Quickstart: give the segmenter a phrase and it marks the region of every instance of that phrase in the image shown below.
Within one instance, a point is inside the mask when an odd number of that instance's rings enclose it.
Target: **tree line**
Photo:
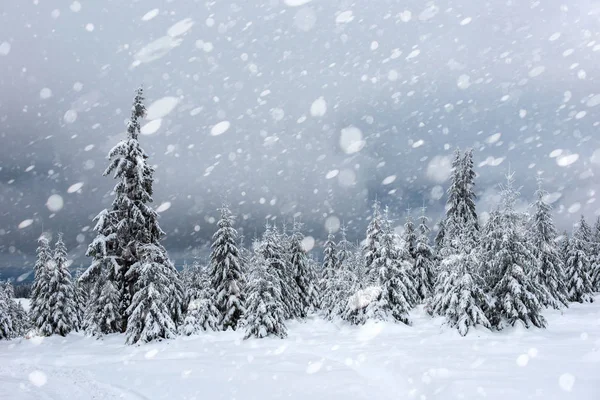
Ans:
[[[496,331],[519,323],[527,327],[546,327],[543,309],[568,307],[571,302],[591,302],[600,288],[600,218],[592,230],[582,216],[571,233],[558,234],[552,218],[552,208],[540,181],[530,213],[518,211],[515,204],[520,194],[514,183],[514,173],[509,173],[501,190],[501,199],[482,226],[476,210],[475,179],[472,150],[455,152],[445,211],[432,244],[429,223],[424,208],[416,223],[408,212],[402,233],[397,232],[387,209],[376,200],[362,245],[349,242],[342,226],[339,242],[331,232],[324,244],[323,262],[319,265],[303,247],[302,225],[295,220],[291,230],[268,224],[261,238],[256,238],[250,250],[244,247],[234,226],[235,219],[226,203],[221,207],[217,230],[212,239],[210,260],[206,263],[197,258],[178,273],[161,241],[165,234],[161,229],[152,202],[154,170],[139,143],[140,120],[145,114],[143,91],[137,90],[125,139],[108,152],[109,166],[104,173],[116,179],[113,203],[95,217],[95,236],[86,253],[93,262],[77,279],[72,280],[61,235],[51,252],[47,237],[40,237],[29,316],[11,298],[10,289],[0,288],[0,337],[13,338],[31,329],[38,335],[65,335],[76,329],[95,337],[124,332],[128,345],[213,330],[243,330],[246,337],[287,336],[286,321],[304,318],[316,311],[328,319],[342,319],[357,326],[369,320],[392,321],[411,325],[410,311],[421,303],[429,314],[444,317],[447,324],[465,336],[475,325]]]

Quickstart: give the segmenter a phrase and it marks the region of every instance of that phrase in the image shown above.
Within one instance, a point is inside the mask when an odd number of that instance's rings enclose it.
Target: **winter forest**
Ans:
[[[196,260],[178,272],[161,243],[162,232],[156,211],[151,207],[154,170],[139,142],[140,122],[146,111],[141,87],[134,99],[126,137],[108,152],[109,163],[103,175],[116,179],[113,205],[96,215],[94,231],[98,234],[86,250],[92,264],[77,280],[72,278],[60,233],[52,250],[46,236],[40,236],[29,317],[11,298],[10,284],[4,285],[1,304],[1,338],[8,339],[26,334],[63,335],[80,330],[93,337],[124,332],[128,344],[173,338],[179,334],[187,336],[210,330],[244,330],[244,339],[287,335],[286,321],[318,313],[329,320],[339,318],[358,326],[371,319],[411,325],[409,310],[422,303],[429,314],[445,317],[446,324],[464,336],[475,327],[497,330],[518,324],[528,327],[546,328],[545,308],[564,309],[572,302],[591,302],[600,290],[600,217],[592,228],[583,217],[575,223],[573,232],[557,233],[541,178],[530,213],[518,212],[514,206],[520,194],[514,183],[514,172],[508,171],[501,190],[501,201],[489,214],[488,220],[481,226],[475,205],[475,174],[472,150],[455,151],[445,214],[432,241],[429,218],[417,215],[414,221],[409,209],[402,234],[395,232],[386,207],[375,201],[363,244],[349,243],[342,227],[339,239],[331,232],[325,244],[321,266],[306,252],[301,222],[294,220],[291,227],[266,224],[263,236],[255,238],[251,249],[243,248],[235,228],[235,218],[227,204],[222,205],[208,265]]]
[[[600,157],[600,95],[596,87],[600,49],[597,21],[600,7],[583,0],[562,4],[539,2],[412,1],[274,0],[262,2],[70,1],[62,5],[33,1],[10,0],[0,10],[0,249],[0,399],[165,399],[422,400],[507,399],[600,400],[600,209],[597,204]]]

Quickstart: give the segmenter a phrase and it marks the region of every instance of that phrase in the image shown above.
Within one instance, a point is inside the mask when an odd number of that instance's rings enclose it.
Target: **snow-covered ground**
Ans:
[[[546,312],[549,328],[545,330],[515,328],[498,333],[476,331],[463,338],[454,331],[441,327],[441,319],[431,319],[418,310],[413,313],[414,327],[388,324],[370,324],[361,328],[326,322],[315,318],[303,323],[290,323],[288,339],[241,340],[243,334],[234,332],[216,333],[139,346],[124,346],[124,336],[113,335],[98,341],[75,333],[67,337],[34,338],[0,342],[0,399],[28,399],[295,399],[309,400],[364,399],[376,400],[389,399],[561,399],[600,400],[600,295],[594,304],[574,305],[563,313],[552,311]]]

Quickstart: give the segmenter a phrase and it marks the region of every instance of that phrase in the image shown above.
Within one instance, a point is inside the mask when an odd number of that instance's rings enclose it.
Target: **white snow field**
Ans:
[[[360,328],[316,319],[288,324],[288,339],[275,338],[242,340],[242,332],[209,333],[198,336],[136,346],[124,346],[125,336],[114,335],[98,340],[77,334],[0,342],[0,399],[28,399],[300,399],[305,400],[368,399],[372,400],[395,399],[561,399],[600,400],[600,295],[593,304],[574,304],[564,312],[546,311],[549,326],[547,330],[515,328],[495,333],[479,330],[461,338],[456,331],[441,326],[443,319],[430,319],[420,308],[412,313],[414,326],[372,323]]]

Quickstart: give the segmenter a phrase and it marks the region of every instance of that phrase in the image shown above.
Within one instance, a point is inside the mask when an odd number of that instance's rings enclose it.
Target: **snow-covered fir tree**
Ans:
[[[358,280],[364,268],[362,256],[358,248],[348,241],[346,229],[343,225],[340,230],[341,238],[337,245],[337,254],[339,266],[339,270],[337,276],[337,284],[339,288],[339,306],[340,310],[336,310],[336,314],[341,313],[349,297],[357,291],[361,289],[362,282],[359,284]]]
[[[320,286],[322,295],[321,298],[321,306],[327,316],[330,317],[334,314],[334,308],[340,300],[338,297],[337,276],[339,272],[340,265],[337,254],[337,250],[334,233],[330,232],[324,245],[323,262],[321,272],[321,281]]]
[[[394,233],[386,213],[382,227],[382,232],[379,245],[375,254],[372,271],[376,274],[377,280],[376,282],[381,291],[379,296],[366,307],[364,311],[368,319],[389,320],[400,322],[410,325],[411,323],[408,315],[409,311],[417,302],[417,293],[412,280],[410,271],[412,267],[408,262],[404,260],[397,247],[394,240]]]
[[[558,309],[568,304],[565,282],[565,278],[564,265],[556,243],[557,233],[551,214],[552,207],[544,199],[548,193],[542,189],[540,184],[535,194],[536,200],[533,205],[534,211],[531,223],[530,235],[533,246],[535,257],[537,261],[537,267],[535,271],[535,278],[539,281],[542,286],[544,296],[540,299],[545,307],[551,307]]]
[[[75,328],[77,330],[83,329],[85,317],[85,310],[86,310],[89,298],[89,291],[90,289],[88,285],[80,279],[81,275],[81,270],[77,270],[74,277],[74,304],[76,313],[77,321]]]
[[[596,292],[600,292],[600,217],[598,217],[595,224],[593,229],[592,240],[592,258],[591,278],[593,287]]]
[[[482,283],[475,271],[477,263],[472,252],[461,251],[456,254],[451,255],[442,261],[442,268],[448,272],[444,275],[439,289],[429,306],[430,313],[446,317],[446,323],[451,327],[457,328],[459,333],[464,337],[471,328],[480,325],[489,329],[491,325],[484,312],[488,307],[488,300],[482,288]]]
[[[428,219],[425,214],[425,209],[423,209],[418,228],[415,245],[414,265],[413,270],[414,283],[418,296],[420,302],[424,301],[432,295],[435,283],[434,258],[433,250],[429,243],[429,235],[430,231],[428,225]]]
[[[565,275],[566,273],[566,267],[568,259],[568,252],[570,244],[570,237],[567,231],[565,230],[557,239],[559,251],[562,260],[565,267]]]
[[[439,253],[443,247],[445,234],[445,222],[443,218],[437,223],[437,231],[434,239],[435,249],[435,253]]]
[[[263,249],[266,243],[255,246],[254,256],[251,261],[251,272],[248,284],[248,295],[247,300],[248,304],[245,340],[252,337],[259,338],[263,338],[269,336],[274,336],[284,338],[287,336],[287,328],[284,322],[285,317],[284,302],[282,298],[281,285],[279,274],[277,270],[278,266],[264,257],[264,254],[270,254]]]
[[[138,138],[140,131],[140,120],[146,113],[142,89],[139,88],[134,99],[131,118],[127,127],[127,138],[118,143],[108,154],[109,165],[103,175],[113,174],[117,182],[114,188],[115,198],[110,208],[100,212],[96,218],[95,230],[97,235],[88,248],[87,255],[93,258],[92,263],[81,278],[85,281],[96,281],[88,310],[92,314],[86,315],[87,331],[95,335],[108,333],[125,331],[130,320],[127,310],[134,310],[131,306],[135,293],[145,285],[137,285],[139,274],[143,272],[147,279],[166,273],[167,268],[172,271],[167,274],[172,278],[164,288],[167,297],[166,306],[175,321],[181,319],[183,310],[181,302],[183,298],[182,288],[174,268],[160,242],[164,234],[158,223],[158,213],[148,204],[152,202],[154,168],[148,164],[146,153],[142,150]],[[164,260],[164,266],[159,273],[148,273],[141,265],[157,265],[157,260]],[[140,335],[130,332],[129,338],[136,338]],[[146,253],[146,260],[142,262],[142,252]],[[137,320],[135,330],[144,329],[137,325]],[[148,261],[150,251],[153,262]],[[110,310],[109,314],[101,310]]]
[[[482,262],[485,269],[492,271],[488,282],[491,286],[493,301],[488,318],[494,326],[501,328],[506,324],[513,325],[518,321],[522,322],[525,327],[532,325],[545,328],[546,322],[541,313],[542,307],[541,299],[543,295],[539,282],[535,278],[536,261],[531,244],[527,239],[525,233],[523,216],[514,209],[519,192],[514,188],[514,173],[508,173],[506,182],[501,191],[502,203],[501,210],[492,218],[497,218],[491,227],[500,231],[491,233],[488,226],[488,236],[481,241],[492,241],[484,247],[488,252],[482,252]],[[489,249],[497,249],[496,253]]]
[[[52,327],[52,333],[64,336],[76,328],[78,317],[75,302],[74,289],[69,268],[66,248],[62,239],[62,234],[59,233],[55,246],[53,258],[53,262],[54,266],[50,275],[50,279],[48,287],[49,292],[48,301],[48,306],[50,311],[51,319],[49,323]]]
[[[10,282],[0,283],[0,339],[13,339],[25,335],[30,326],[27,314],[20,303],[17,302],[14,298],[14,288]]]
[[[363,249],[363,253],[365,268],[366,280],[372,283],[378,279],[373,265],[380,242],[382,233],[383,222],[380,207],[380,203],[376,200],[372,205],[373,210],[371,219],[367,227],[365,243]]]
[[[268,263],[270,273],[275,275],[277,279],[275,283],[280,290],[284,313],[284,319],[290,319],[299,316],[299,298],[289,261],[289,256],[282,240],[282,237],[275,227],[267,226],[259,248],[264,259]]]
[[[51,317],[49,306],[49,286],[52,269],[54,267],[53,256],[49,243],[49,239],[46,235],[42,234],[38,240],[37,256],[34,268],[34,281],[32,285],[31,298],[31,303],[29,315],[33,328],[37,330],[39,334],[46,336],[52,334]]]
[[[237,232],[233,226],[234,219],[227,205],[223,204],[220,210],[221,216],[218,222],[218,230],[213,236],[211,259],[211,284],[215,291],[215,306],[219,313],[219,326],[224,330],[231,329],[236,330],[245,313],[245,296],[243,292],[244,280],[243,272],[239,256]]]
[[[137,277],[133,298],[127,312],[128,318],[126,334],[128,344],[171,338],[175,336],[176,326],[171,301],[173,295],[171,285],[172,280],[178,280],[178,276],[173,265],[165,257],[164,249],[153,244],[148,244],[138,250],[142,258],[128,270],[128,274],[133,274]]]
[[[417,234],[414,223],[412,218],[410,209],[408,209],[406,218],[404,226],[404,230],[402,236],[405,248],[404,251],[412,263],[416,257],[416,248]]]
[[[10,312],[10,308],[9,303],[11,300],[5,290],[4,285],[0,283],[0,340],[3,339],[7,340],[13,338],[15,334],[15,329],[12,323],[14,323],[12,313]]]
[[[447,255],[452,254],[455,249],[462,247],[465,243],[459,243],[458,240],[466,240],[471,249],[477,244],[479,227],[475,204],[476,196],[474,192],[474,185],[475,173],[473,169],[473,154],[471,149],[467,150],[462,158],[459,150],[457,148],[452,165],[451,183],[448,190],[447,209],[444,221],[444,232],[443,247],[442,254]]]
[[[350,261],[353,256],[354,250],[352,244],[348,241],[347,236],[347,229],[343,224],[340,228],[340,234],[341,238],[337,245],[337,256],[338,262],[342,265]]]
[[[211,285],[210,272],[208,267],[201,265],[199,257],[195,256],[191,269],[193,278],[191,280],[191,286],[189,293],[190,300],[187,309],[184,321],[180,328],[181,333],[189,336],[202,332],[219,330],[220,313],[215,304],[215,290]]]
[[[192,300],[188,306],[185,318],[180,330],[184,335],[189,336],[201,333],[207,331],[215,331],[220,328],[218,318],[219,312],[216,308],[213,300],[203,296]]]
[[[83,275],[81,279],[91,288],[91,290],[87,306],[84,313],[83,329],[88,335],[95,336],[99,336],[111,332],[119,332],[120,320],[122,316],[120,311],[121,297],[121,293],[117,288],[115,280],[106,278],[110,271],[102,270],[98,270],[93,280],[85,280]]]
[[[575,229],[571,237],[568,241],[567,255],[567,259],[565,268],[567,296],[569,301],[582,303],[587,302],[593,302],[593,287],[592,280],[590,276],[591,264],[588,253],[590,233],[582,216],[580,222]]]
[[[184,308],[187,312],[187,308],[191,301],[198,298],[198,293],[200,289],[198,285],[199,281],[199,270],[200,266],[195,261],[191,264],[185,262],[180,273],[180,279],[184,292]]]
[[[294,278],[300,303],[299,312],[299,317],[304,318],[312,311],[316,309],[319,304],[318,291],[317,287],[318,283],[317,279],[316,272],[312,267],[305,250],[302,245],[304,237],[300,231],[301,225],[295,221],[293,232],[290,239],[290,247],[289,251],[291,267],[295,274]]]

